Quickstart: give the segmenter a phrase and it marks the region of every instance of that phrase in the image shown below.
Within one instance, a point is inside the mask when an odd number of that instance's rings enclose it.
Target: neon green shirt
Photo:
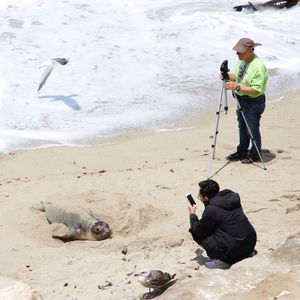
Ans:
[[[250,87],[258,92],[259,94],[254,96],[246,93],[240,92],[235,91],[236,94],[240,96],[246,95],[250,97],[250,98],[254,98],[261,95],[265,92],[268,78],[268,71],[262,60],[259,57],[255,56],[253,60],[248,64],[241,60],[238,61],[235,67],[236,81],[238,84]]]

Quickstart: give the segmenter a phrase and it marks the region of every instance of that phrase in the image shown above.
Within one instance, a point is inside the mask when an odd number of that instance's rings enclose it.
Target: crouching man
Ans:
[[[240,198],[238,194],[228,189],[220,191],[218,183],[213,180],[206,180],[199,183],[200,190],[198,197],[205,207],[200,221],[195,213],[197,208],[196,204],[192,206],[188,200],[188,208],[190,215],[190,227],[189,231],[195,241],[204,248],[210,260],[205,262],[206,267],[211,268],[215,268],[228,269],[233,264],[255,254],[255,247],[257,238],[255,230],[244,213],[241,205]]]

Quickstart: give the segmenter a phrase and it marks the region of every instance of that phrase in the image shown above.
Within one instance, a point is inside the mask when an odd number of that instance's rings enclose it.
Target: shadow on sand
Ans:
[[[76,111],[79,111],[81,108],[77,102],[74,98],[78,96],[80,96],[76,94],[73,94],[68,96],[60,95],[54,95],[40,96],[38,97],[44,99],[48,99],[51,101],[61,101],[66,105],[72,109]]]
[[[192,261],[196,261],[200,266],[205,265],[205,262],[207,262],[211,260],[210,258],[203,255],[204,252],[205,251],[199,248],[195,250],[196,257],[190,260]]]
[[[166,284],[158,288],[157,288],[151,292],[144,293],[140,298],[142,300],[154,299],[155,298],[163,294],[167,289],[173,285],[174,285],[177,280],[177,279],[170,281]]]
[[[266,163],[271,161],[276,158],[276,154],[270,150],[266,149],[262,149],[261,151],[263,162]],[[224,164],[217,170],[211,175],[207,178],[210,179],[211,179],[223,169],[232,162],[226,161],[226,163]],[[262,161],[259,161],[252,164],[255,166],[266,170],[266,168],[264,168],[261,162]]]
[[[264,162],[269,162],[276,158],[276,154],[274,153],[270,150],[266,149],[262,149],[261,151],[262,153],[262,157]]]

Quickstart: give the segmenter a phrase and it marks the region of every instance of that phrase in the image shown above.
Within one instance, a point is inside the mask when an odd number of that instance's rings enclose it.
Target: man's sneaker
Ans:
[[[258,254],[256,253],[258,253],[256,249],[254,249],[252,253],[248,256],[249,258],[254,256]]]
[[[212,269],[218,268],[219,269],[228,269],[232,266],[231,265],[227,263],[217,259],[213,259],[209,261],[204,263],[207,268]]]
[[[233,162],[233,161],[237,161],[241,160],[247,156],[245,155],[243,155],[238,152],[234,152],[236,153],[231,154],[226,157],[227,160]]]

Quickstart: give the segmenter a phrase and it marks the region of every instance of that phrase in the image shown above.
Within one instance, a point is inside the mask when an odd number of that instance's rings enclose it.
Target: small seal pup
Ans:
[[[38,88],[38,92],[43,87],[47,80],[54,68],[57,63],[61,64],[62,65],[66,65],[69,61],[68,59],[64,58],[54,58],[52,59],[51,59],[40,66],[39,69],[44,69],[40,79],[39,87]]]
[[[138,281],[144,286],[148,288],[149,288],[149,294],[151,288],[155,289],[163,286],[170,281],[177,275],[175,274],[171,275],[168,273],[158,270],[144,270],[140,273],[133,276],[138,276]]]
[[[111,231],[108,224],[104,221],[100,221],[91,211],[88,212],[82,209],[78,208],[72,208],[71,210],[48,203],[41,202],[41,206],[32,208],[46,213],[46,217],[49,223],[53,224],[52,233],[52,238],[57,238],[65,242],[76,240],[91,240],[98,241],[106,239],[111,236]]]

